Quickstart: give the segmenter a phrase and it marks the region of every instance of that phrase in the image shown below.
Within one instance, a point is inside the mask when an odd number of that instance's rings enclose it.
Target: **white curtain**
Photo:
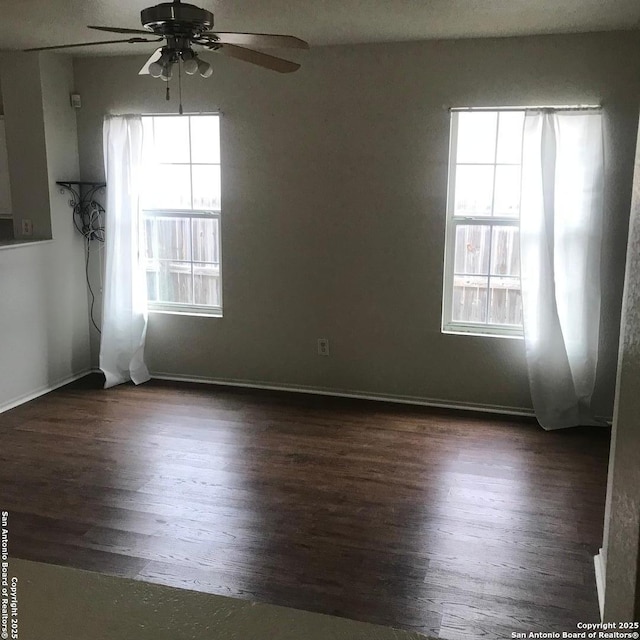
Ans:
[[[138,214],[143,132],[142,119],[138,116],[106,118],[103,127],[104,157],[107,187],[107,196],[105,222],[105,267],[100,354],[100,367],[106,376],[105,389],[130,380],[137,384],[148,381],[150,377],[144,358],[144,348],[147,324],[147,314],[145,274],[138,261],[139,243]]]
[[[603,134],[601,113],[597,111],[530,111],[525,116],[523,148],[521,224],[521,274],[525,345],[532,401],[539,422],[546,430],[596,423],[590,407],[597,368],[600,310],[600,259],[603,212]]]

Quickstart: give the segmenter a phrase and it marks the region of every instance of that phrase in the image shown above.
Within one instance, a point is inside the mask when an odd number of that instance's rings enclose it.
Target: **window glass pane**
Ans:
[[[190,169],[188,165],[146,165],[142,195],[141,200],[143,209],[192,209]]]
[[[183,304],[192,304],[192,284],[191,263],[187,262],[176,262],[165,260],[157,262],[158,270],[158,302],[167,302]]]
[[[487,305],[487,287],[488,283],[486,277],[470,276],[454,276],[452,318],[456,322],[461,322],[486,323]]]
[[[494,324],[513,325],[522,326],[522,304],[519,278],[501,277],[492,277],[490,280],[490,288],[489,323]]]
[[[155,152],[155,135],[154,130],[153,117],[142,117],[143,131],[143,141],[142,158],[144,166],[156,164],[157,160]]]
[[[219,116],[195,116],[191,118],[191,131],[192,163],[220,163]]]
[[[454,264],[454,273],[459,274],[488,274],[490,246],[491,230],[490,226],[478,225],[456,225],[456,230]]]
[[[143,232],[142,242],[144,246],[144,256],[150,258],[154,257],[155,229],[155,220],[151,217],[145,217],[143,220]]]
[[[190,218],[174,217],[155,217],[148,219],[151,224],[147,226],[147,258],[154,260],[191,260],[190,225]]]
[[[147,298],[150,303],[158,300],[157,292],[158,280],[157,276],[157,272],[153,266],[148,266],[146,271],[147,291]]]
[[[219,211],[221,206],[221,190],[220,165],[195,165],[192,167],[193,175],[193,209],[199,209]]]
[[[492,211],[494,166],[477,166],[457,165],[456,170],[454,215],[490,216]]]
[[[519,232],[517,227],[503,226],[495,226],[493,229],[492,240],[493,244],[491,254],[491,275],[497,275],[520,276],[520,257]]]
[[[220,239],[219,233],[220,229],[219,218],[192,218],[193,247],[193,260],[199,262],[220,263],[219,253]]]
[[[520,209],[521,187],[521,171],[519,166],[496,166],[496,173],[494,211],[494,215],[499,216],[518,217]]]
[[[220,283],[220,272],[219,265],[199,263],[194,263],[194,305],[221,306]]]
[[[460,112],[457,114],[458,120],[458,134],[456,162],[461,163],[491,163],[495,162],[496,142],[497,112]]]
[[[525,115],[523,111],[507,112],[506,111],[499,114],[499,125],[498,136],[497,159],[497,163],[510,163],[521,164],[521,159],[524,119]]]
[[[153,154],[157,163],[190,163],[189,144],[189,123],[187,117],[153,117]],[[145,135],[149,132],[147,128]]]

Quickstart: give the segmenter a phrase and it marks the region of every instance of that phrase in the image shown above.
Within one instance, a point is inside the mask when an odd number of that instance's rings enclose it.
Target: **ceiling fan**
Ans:
[[[194,45],[282,73],[294,72],[301,66],[297,63],[249,48],[276,48],[309,49],[308,43],[296,37],[285,35],[212,31],[214,16],[210,11],[176,0],[149,7],[141,11],[141,23],[145,30],[112,27],[92,26],[87,27],[99,31],[133,35],[127,39],[102,41],[32,48],[25,51],[38,51],[120,43],[140,44],[166,42],[150,56],[138,74],[162,78],[168,82],[172,76],[172,69],[175,64],[181,65],[185,72],[190,75],[199,74],[207,79],[213,72],[211,65],[200,59]]]

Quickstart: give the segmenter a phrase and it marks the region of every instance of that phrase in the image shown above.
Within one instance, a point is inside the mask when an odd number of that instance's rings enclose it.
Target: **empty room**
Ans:
[[[368,639],[637,638],[640,631],[640,184],[640,7],[635,0],[448,1],[198,2],[7,0],[0,3],[0,422],[1,638],[37,639],[184,638]]]

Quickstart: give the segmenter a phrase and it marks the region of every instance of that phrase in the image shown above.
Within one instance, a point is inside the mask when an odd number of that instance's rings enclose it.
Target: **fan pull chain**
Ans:
[[[178,72],[179,94],[179,115],[183,115],[182,92],[181,74],[182,72],[182,59],[180,56],[178,59]]]
[[[167,82],[166,89],[166,101],[169,101],[170,99],[170,90],[169,85]]]

